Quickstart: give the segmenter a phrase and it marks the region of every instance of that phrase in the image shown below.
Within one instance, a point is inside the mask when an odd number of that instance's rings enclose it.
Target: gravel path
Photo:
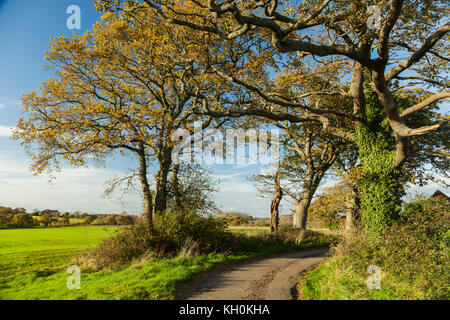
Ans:
[[[185,286],[179,295],[178,299],[189,300],[289,300],[296,299],[295,292],[295,287],[298,282],[297,278],[302,272],[315,266],[327,257],[328,248],[322,248],[320,249],[312,249],[260,259],[255,261],[240,263],[201,275],[192,282]]]

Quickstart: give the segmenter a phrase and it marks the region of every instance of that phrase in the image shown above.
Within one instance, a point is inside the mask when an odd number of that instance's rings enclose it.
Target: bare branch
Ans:
[[[425,41],[423,45],[414,53],[407,59],[400,63],[386,74],[386,81],[389,81],[414,64],[424,57],[426,53],[430,51],[431,48],[442,38],[450,31],[450,22],[442,26],[429,37]]]
[[[335,110],[327,109],[323,109],[313,108],[309,106],[303,104],[283,101],[284,100],[291,100],[288,98],[283,98],[283,100],[275,99],[266,94],[259,88],[255,86],[236,78],[236,77],[228,75],[216,69],[215,68],[216,73],[228,81],[238,84],[251,91],[255,93],[267,102],[277,105],[285,107],[298,108],[319,114],[332,114],[350,119],[352,121],[356,121],[356,119],[353,115],[343,112]],[[310,95],[317,94],[321,94],[334,95],[335,93],[323,93],[307,93],[300,96],[301,98],[306,97]],[[276,94],[279,96],[281,94]]]
[[[448,122],[448,120],[446,120],[439,123],[433,124],[435,125],[426,126],[414,129],[410,129],[408,136],[413,136],[422,135],[434,130],[435,130],[441,127],[444,123]]]
[[[440,101],[438,100],[444,99],[450,97],[450,90],[445,90],[433,95],[419,103],[413,106],[408,108],[401,113],[399,117],[404,117],[414,112],[424,108],[435,102]]]
[[[389,54],[389,37],[400,15],[403,4],[403,0],[393,0],[390,7],[389,15],[386,22],[385,22],[380,31],[378,49],[378,53],[384,68],[384,65],[388,62]]]

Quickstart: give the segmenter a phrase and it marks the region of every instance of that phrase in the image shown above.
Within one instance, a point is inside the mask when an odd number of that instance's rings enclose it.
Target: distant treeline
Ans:
[[[24,228],[39,227],[62,226],[85,225],[130,225],[135,223],[138,217],[133,215],[129,215],[125,212],[118,214],[92,214],[77,212],[66,212],[62,213],[58,210],[46,209],[41,211],[35,208],[32,213],[28,213],[24,208],[14,208],[0,206],[0,228]]]
[[[218,217],[227,219],[229,225],[234,226],[270,226],[270,218],[261,218],[253,217],[245,213],[239,212],[231,211],[229,212],[221,212],[217,213]],[[292,225],[292,214],[287,215],[280,215],[280,225]]]

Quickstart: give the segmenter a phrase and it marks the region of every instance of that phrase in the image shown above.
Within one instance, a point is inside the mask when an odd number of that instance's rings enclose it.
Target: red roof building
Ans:
[[[437,198],[449,200],[450,202],[450,197],[449,197],[443,193],[439,190],[437,190],[432,196],[433,198]]]

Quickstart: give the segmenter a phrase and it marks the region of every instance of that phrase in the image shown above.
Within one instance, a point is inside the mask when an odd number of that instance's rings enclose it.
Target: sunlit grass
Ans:
[[[42,269],[42,264],[37,263],[26,273],[20,272],[2,282],[0,290],[0,298],[5,299],[71,299],[170,299],[174,298],[178,285],[189,280],[197,273],[211,269],[217,265],[250,257],[251,255],[226,256],[217,254],[212,254],[205,256],[200,256],[193,259],[178,257],[154,260],[143,264],[129,266],[117,271],[88,272],[82,269],[81,278],[81,289],[68,290],[66,283],[69,275],[65,273],[68,256],[60,256],[54,255],[53,268],[47,269]]]
[[[262,226],[229,226],[229,228],[232,232],[237,233],[242,233],[248,236],[254,236],[263,233],[269,233],[270,231],[270,227]]]

